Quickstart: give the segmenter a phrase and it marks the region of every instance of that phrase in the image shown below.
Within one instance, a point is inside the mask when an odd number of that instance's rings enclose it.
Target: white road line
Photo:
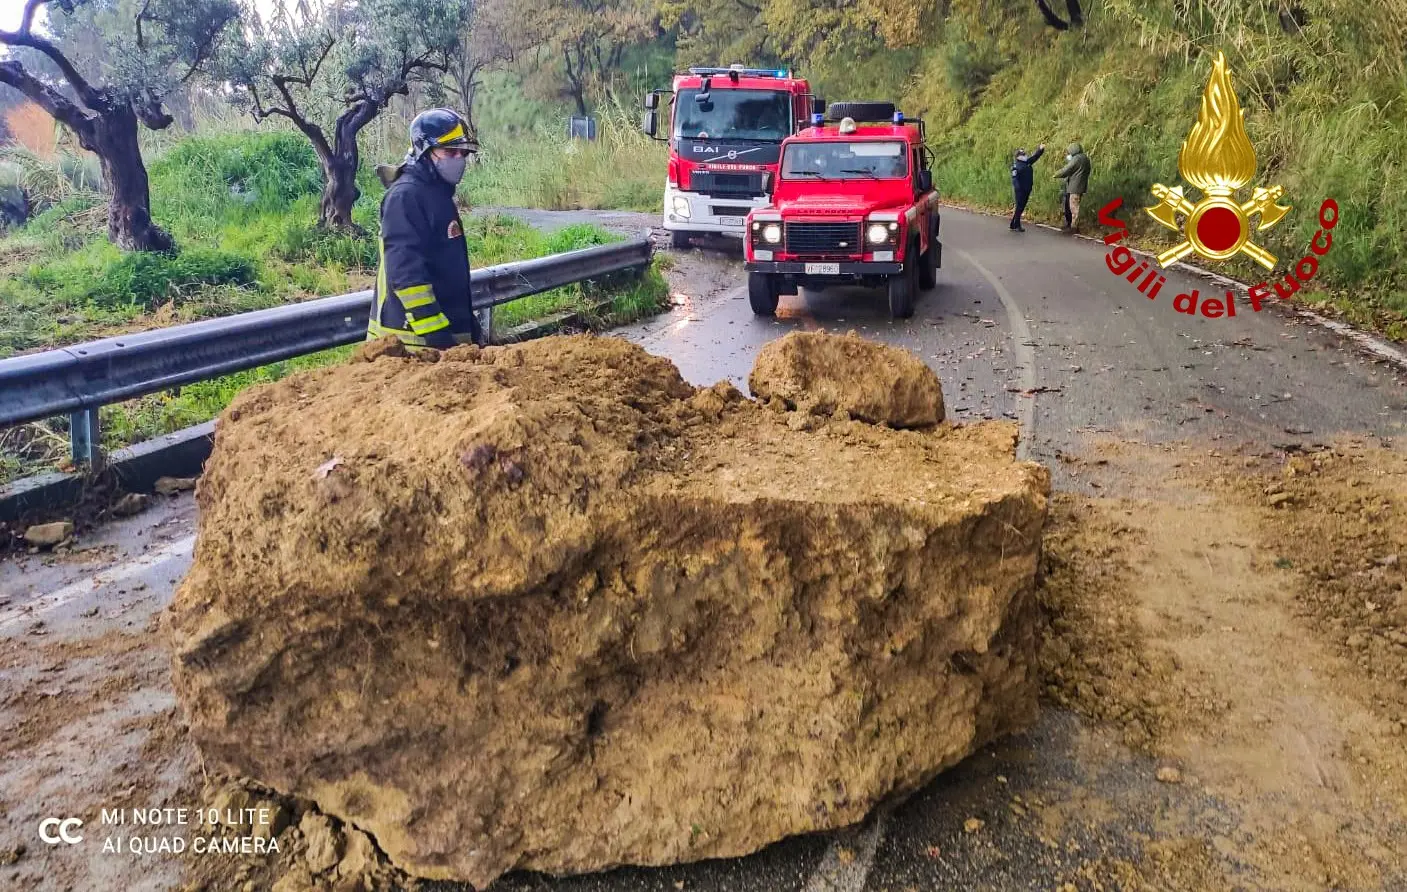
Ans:
[[[802,892],[861,892],[872,868],[878,845],[882,838],[888,815],[887,810],[882,808],[872,818],[869,824],[839,832],[828,847],[815,871]],[[847,853],[843,858],[842,851]]]
[[[31,622],[71,601],[104,587],[119,583],[173,560],[190,556],[196,538],[193,534],[140,555],[130,560],[69,584],[59,589],[0,612],[0,631],[23,622]]]
[[[1013,342],[1013,347],[1019,369],[1020,387],[1022,391],[1031,392],[1036,388],[1035,356],[1030,331],[1023,314],[1015,300],[999,279],[965,250],[957,248],[957,253],[981,273],[999,296],[1007,315]],[[1035,394],[1027,397],[1016,395],[1018,420],[1020,427],[1020,435],[1017,448],[1017,459],[1024,460],[1029,459],[1030,447],[1035,435]]]
[[[815,872],[804,888],[804,892],[862,892],[883,834],[888,815],[883,811],[877,813],[867,827],[842,832],[831,842]],[[1000,281],[967,251],[956,248],[958,254],[982,274],[999,296],[1007,316],[1017,363],[1021,390],[1032,391],[1036,388],[1035,357],[1029,327],[1015,299]],[[1020,433],[1017,449],[1018,460],[1029,459],[1030,445],[1034,437],[1034,407],[1035,395],[1028,398],[1017,396]],[[850,853],[845,859],[841,857],[842,848]]]
[[[1293,306],[1293,310],[1298,316],[1306,317],[1317,324],[1353,341],[1365,349],[1407,371],[1407,354],[1388,343],[1343,323],[1322,316],[1299,306]]]

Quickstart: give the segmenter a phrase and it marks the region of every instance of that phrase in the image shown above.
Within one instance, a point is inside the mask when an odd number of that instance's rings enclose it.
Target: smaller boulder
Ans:
[[[154,483],[154,489],[157,494],[164,495],[174,495],[180,492],[194,489],[196,484],[196,478],[184,478],[162,477]]]
[[[320,874],[332,869],[341,861],[343,853],[343,838],[329,817],[309,811],[301,820],[299,828],[306,842],[305,864],[313,874]]]
[[[793,332],[762,347],[748,381],[753,396],[762,401],[780,400],[793,409],[804,406],[810,414],[829,415],[844,413],[855,420],[902,429],[932,427],[944,420],[944,405],[940,381],[932,369],[907,351],[851,335],[843,337],[820,332]]]
[[[39,548],[53,548],[68,539],[74,531],[74,524],[68,520],[30,526],[26,531],[24,537],[26,542],[31,546]]]
[[[140,513],[148,508],[150,503],[150,496],[139,493],[128,493],[121,497],[112,507],[112,515],[119,517],[130,517]]]

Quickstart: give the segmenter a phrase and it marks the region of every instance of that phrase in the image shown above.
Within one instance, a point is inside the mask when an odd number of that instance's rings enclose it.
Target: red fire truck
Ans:
[[[806,127],[813,111],[825,106],[811,94],[807,81],[784,69],[752,69],[737,65],[726,68],[692,68],[674,77],[672,91],[655,90],[646,95],[643,130],[653,138],[669,143],[670,150],[662,220],[676,247],[684,247],[693,233],[718,233],[742,237],[746,215],[755,208],[766,207],[776,179],[782,139]],[[661,97],[669,97],[668,133],[659,135]]]

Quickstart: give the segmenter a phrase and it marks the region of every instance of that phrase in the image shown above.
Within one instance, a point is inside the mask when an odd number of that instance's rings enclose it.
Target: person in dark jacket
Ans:
[[[450,109],[432,109],[417,116],[411,124],[411,147],[402,165],[380,165],[376,171],[388,187],[380,206],[379,267],[368,331],[369,341],[393,333],[411,350],[430,348],[444,349],[466,341],[483,344],[485,339],[471,302],[470,268],[462,222],[454,201],[455,188],[462,176],[469,157],[479,149],[463,117]]]
[[[1017,149],[1011,169],[1012,184],[1015,200],[1015,211],[1010,224],[1010,230],[1024,232],[1021,219],[1033,187],[1033,166],[1043,153],[1046,145],[1040,144],[1035,152],[1029,156],[1024,148]]]

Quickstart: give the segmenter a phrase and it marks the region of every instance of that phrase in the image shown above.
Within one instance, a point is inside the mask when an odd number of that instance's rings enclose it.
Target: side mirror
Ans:
[[[644,102],[644,108],[650,110],[656,110],[659,106],[659,94],[655,92],[651,92],[646,94]]]
[[[658,127],[658,112],[651,110],[645,112],[642,122],[642,129],[645,134],[652,137],[656,135]]]
[[[918,182],[920,191],[925,193],[933,189],[933,178],[931,170],[922,170],[919,174]]]

